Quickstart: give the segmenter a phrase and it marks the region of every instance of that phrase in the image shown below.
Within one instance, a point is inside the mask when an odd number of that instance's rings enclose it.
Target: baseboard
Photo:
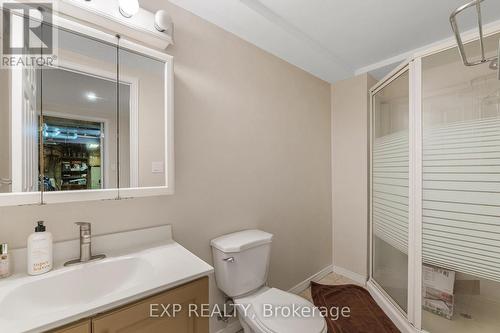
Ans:
[[[318,281],[320,280],[329,274],[332,273],[332,265],[329,265],[320,271],[309,277],[288,290],[290,293],[299,294],[310,286],[311,281]]]
[[[368,281],[366,285],[368,290],[377,303],[398,328],[401,332],[406,333],[416,333],[421,332],[409,323],[407,319],[385,296],[373,282]]]
[[[359,284],[365,286],[367,282],[367,277],[364,276],[360,274],[356,273],[344,268],[337,266],[333,265],[333,272],[335,273],[343,276],[350,279]]]
[[[214,333],[236,333],[242,331],[242,327],[239,321],[237,320],[229,324],[223,329],[220,330]]]

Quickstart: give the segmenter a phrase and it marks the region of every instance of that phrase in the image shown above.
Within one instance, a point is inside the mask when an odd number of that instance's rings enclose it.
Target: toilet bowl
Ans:
[[[259,230],[247,230],[219,237],[211,241],[217,286],[228,296],[232,298],[236,307],[239,319],[245,333],[327,333],[326,322],[314,305],[300,296],[274,288],[270,288],[266,286],[268,274],[272,235]]]
[[[327,328],[325,322],[313,304],[301,297],[275,288],[270,288],[264,287],[257,292],[248,296],[234,299],[238,314],[245,333],[279,333],[283,332],[292,333],[327,333]]]

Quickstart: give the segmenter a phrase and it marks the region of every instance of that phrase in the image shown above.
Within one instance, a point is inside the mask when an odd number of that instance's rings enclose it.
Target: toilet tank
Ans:
[[[258,289],[266,284],[269,266],[271,246],[273,235],[264,231],[256,230],[245,230],[216,238],[211,241],[216,281],[218,288],[223,291],[226,295],[233,298],[247,294]]]

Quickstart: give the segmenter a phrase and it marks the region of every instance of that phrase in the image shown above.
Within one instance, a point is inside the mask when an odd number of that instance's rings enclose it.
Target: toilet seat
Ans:
[[[245,321],[255,328],[261,333],[321,333],[326,332],[326,325],[325,321],[313,304],[301,297],[275,288],[272,288],[241,299],[236,299],[234,303],[248,306]],[[307,308],[303,312],[302,308]],[[295,315],[293,314],[295,309]]]

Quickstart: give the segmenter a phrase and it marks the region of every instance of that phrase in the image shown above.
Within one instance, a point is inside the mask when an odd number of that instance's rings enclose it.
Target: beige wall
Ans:
[[[368,90],[376,81],[368,75],[364,74],[332,85],[331,93],[332,97],[332,190],[333,247],[333,265],[348,270],[364,277],[368,276],[368,147]]]
[[[135,199],[131,200],[0,208],[0,241],[9,243],[14,248],[25,246],[27,237],[38,219],[45,220],[56,240],[78,238],[77,229],[72,222],[85,221],[93,223],[93,234],[100,234],[168,223],[173,225],[175,239],[206,261],[211,262],[209,240],[222,234],[248,228],[259,228],[275,234],[270,271],[270,284],[287,289],[332,263],[330,136],[330,85],[291,65],[186,12],[165,2],[176,24],[176,45],[168,50],[175,58],[175,113],[176,193],[172,196]]]

